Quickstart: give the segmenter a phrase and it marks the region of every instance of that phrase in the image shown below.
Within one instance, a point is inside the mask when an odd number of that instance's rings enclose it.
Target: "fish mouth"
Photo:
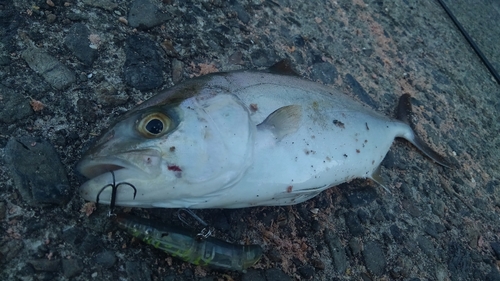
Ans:
[[[89,179],[93,179],[106,173],[113,172],[123,169],[135,170],[133,171],[137,173],[152,174],[157,172],[157,167],[161,159],[161,152],[155,149],[146,149],[142,150],[137,150],[111,156],[99,156],[95,157],[88,155],[86,156],[77,164],[76,169],[82,175]],[[143,164],[148,162],[148,165]]]
[[[109,159],[102,161],[104,162],[88,159],[84,159],[80,162],[79,162],[76,168],[78,172],[87,178],[92,179],[109,172],[113,172],[121,169],[125,169],[127,166],[131,165],[120,159],[113,159],[110,161]]]
[[[113,172],[122,169],[126,168],[125,167],[118,165],[112,164],[108,164],[102,163],[104,164],[99,164],[85,167],[81,167],[77,168],[79,172],[87,178],[91,179],[101,175],[107,172]]]
[[[77,164],[76,169],[79,173],[89,179],[81,185],[79,192],[81,197],[86,200],[95,202],[98,201],[105,204],[110,204],[112,192],[113,188],[104,188],[108,186],[117,186],[124,183],[135,188],[140,189],[144,189],[144,184],[149,179],[157,177],[161,172],[161,152],[155,149],[131,151],[111,156],[99,156],[87,155]],[[123,206],[132,206],[138,203],[133,195],[136,193],[125,188],[120,188],[117,193],[116,205]]]

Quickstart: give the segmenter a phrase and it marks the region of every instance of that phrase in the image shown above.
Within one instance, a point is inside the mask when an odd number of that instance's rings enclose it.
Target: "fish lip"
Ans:
[[[92,179],[97,177],[103,174],[108,172],[115,171],[126,168],[131,165],[123,160],[116,158],[109,159],[111,158],[105,157],[107,158],[95,159],[85,158],[80,161],[77,165],[76,170],[81,174],[87,178]]]
[[[135,153],[142,153],[146,155],[150,155],[162,158],[161,157],[161,152],[157,149],[151,148],[146,149],[142,149],[138,150],[130,151],[112,156],[108,155],[100,156],[87,155],[77,164],[76,169],[79,173],[89,179],[93,179],[98,177],[101,175],[106,173],[123,169],[135,170],[136,172],[143,171],[133,163],[128,160],[124,159],[126,154]]]

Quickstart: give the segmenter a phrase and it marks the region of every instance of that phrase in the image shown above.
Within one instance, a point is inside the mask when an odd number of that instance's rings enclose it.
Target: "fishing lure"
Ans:
[[[126,214],[118,214],[114,219],[120,228],[124,229],[130,234],[148,244],[184,261],[197,265],[209,266],[215,268],[239,271],[243,271],[257,263],[262,255],[262,248],[258,245],[239,245],[233,244],[211,237],[204,239],[199,239],[196,235],[185,229],[169,226],[154,220],[141,218]]]

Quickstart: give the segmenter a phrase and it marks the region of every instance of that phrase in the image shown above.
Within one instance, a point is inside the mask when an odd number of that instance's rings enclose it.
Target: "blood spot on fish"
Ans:
[[[254,103],[251,103],[249,107],[252,112],[256,112],[258,109],[258,105]]]
[[[179,166],[175,165],[169,165],[168,168],[168,170],[177,172],[181,172],[182,170]]]
[[[293,186],[291,185],[290,184],[287,188],[287,193],[291,193],[293,189]]]
[[[174,152],[176,148],[174,147],[176,146],[171,146],[169,149],[170,152]]]
[[[346,159],[348,156],[347,154],[343,154],[343,155]]]
[[[345,127],[344,123],[338,120],[333,120],[333,124],[338,127],[342,129],[345,129]]]
[[[176,178],[181,178],[182,176],[182,170],[179,166],[175,165],[168,165],[168,170],[173,171]]]
[[[358,149],[355,150],[357,151],[355,152],[360,153],[360,150]]]

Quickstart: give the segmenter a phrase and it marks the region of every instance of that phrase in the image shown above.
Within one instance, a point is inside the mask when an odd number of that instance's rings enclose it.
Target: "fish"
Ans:
[[[368,178],[385,186],[380,175],[380,165],[396,137],[403,138],[440,165],[447,167],[449,162],[420,139],[411,127],[411,97],[407,94],[400,96],[397,118],[386,117],[334,88],[301,78],[288,68],[278,64],[265,71],[245,70],[215,73],[188,80],[159,93],[124,114],[100,136],[77,165],[77,170],[88,179],[80,188],[80,195],[86,200],[95,202],[100,192],[100,203],[110,204],[112,189],[103,190],[104,186],[115,184],[110,172],[114,173],[117,182],[125,183],[138,189],[136,195],[126,188],[117,188],[115,202],[119,206],[151,208],[184,208],[193,209],[291,205],[309,200],[329,188],[359,178]]]
[[[131,235],[139,239],[148,244],[184,261],[197,265],[207,266],[219,269],[224,269],[238,271],[244,271],[258,262],[262,255],[263,251],[260,245],[241,245],[229,243],[212,237],[202,238],[197,237],[196,233],[183,228],[167,225],[156,220],[143,218],[128,214],[118,214],[112,218],[117,225]]]

